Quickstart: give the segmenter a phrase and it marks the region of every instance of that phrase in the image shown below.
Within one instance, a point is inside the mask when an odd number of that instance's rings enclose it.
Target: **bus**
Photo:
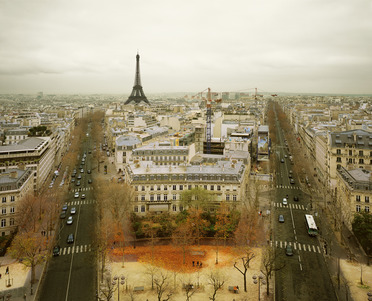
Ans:
[[[318,233],[318,229],[317,227],[313,216],[308,214],[305,214],[305,221],[308,233],[311,236],[316,236]]]

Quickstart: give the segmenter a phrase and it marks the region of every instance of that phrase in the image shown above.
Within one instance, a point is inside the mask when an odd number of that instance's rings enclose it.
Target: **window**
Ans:
[[[143,204],[141,207],[141,212],[145,212],[145,206]]]
[[[359,151],[359,156],[363,156],[363,151],[361,151],[363,150]]]
[[[2,203],[6,203],[6,197],[2,197]]]
[[[172,207],[173,211],[177,211],[177,209],[176,205],[173,205]]]
[[[176,185],[173,185],[173,190],[177,190],[176,187]]]
[[[157,190],[161,190],[161,185],[157,185]]]
[[[228,193],[226,196],[226,201],[229,201],[230,199],[230,195]]]
[[[211,191],[215,190],[214,189],[214,185],[211,185],[210,188]]]
[[[179,209],[182,213],[183,209],[183,206],[181,205],[180,204]]]
[[[183,185],[179,185],[179,190],[183,190]]]
[[[336,152],[337,155],[340,155],[341,153],[341,149],[337,149]]]
[[[142,191],[145,191],[145,186],[142,186]]]
[[[154,195],[152,193],[150,196],[150,201],[154,201]]]
[[[361,209],[360,205],[356,205],[356,212],[360,212],[361,210]]]
[[[175,194],[173,194],[173,200],[177,200],[177,195]]]
[[[221,186],[219,185],[217,185],[217,191],[220,191],[221,190]]]
[[[2,214],[5,215],[6,213],[6,208],[2,208]]]
[[[10,218],[9,222],[10,226],[14,226],[15,222],[14,218]]]
[[[141,195],[141,201],[145,201],[145,195]]]
[[[233,201],[237,201],[237,195],[233,195]]]
[[[204,185],[204,189],[207,190],[208,189],[207,185]]]
[[[188,190],[191,190],[192,189],[192,185],[188,185]]]
[[[10,209],[10,213],[15,213],[15,207],[11,207]]]
[[[138,206],[135,206],[134,208],[134,212],[138,212]]]
[[[360,202],[360,198],[361,200],[360,195],[356,195],[356,201],[359,202]]]
[[[14,202],[15,200],[15,196],[11,196],[10,199],[11,202]]]
[[[161,195],[159,193],[157,196],[157,201],[160,201],[161,199]]]
[[[359,164],[364,164],[364,159],[359,159]]]
[[[6,219],[1,219],[1,227],[6,227]]]
[[[138,191],[138,186],[135,186],[135,191]]]
[[[352,150],[349,150],[349,156],[352,156]]]
[[[365,206],[365,212],[368,213],[370,212],[370,210],[369,206]]]
[[[167,185],[164,185],[164,190],[167,190]]]
[[[353,163],[353,159],[351,158],[349,158],[348,161],[351,165]]]
[[[163,196],[163,200],[166,201],[167,201],[167,195],[165,193]]]
[[[369,196],[365,196],[365,202],[368,203],[369,203]]]
[[[341,157],[337,157],[336,162],[341,162]]]
[[[154,186],[151,186],[150,189],[152,192],[154,190]]]

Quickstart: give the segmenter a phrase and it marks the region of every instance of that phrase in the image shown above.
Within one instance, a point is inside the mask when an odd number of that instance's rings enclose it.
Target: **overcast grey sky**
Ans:
[[[214,91],[249,91],[256,87],[266,92],[363,93],[372,93],[372,0],[197,0],[142,0],[76,0],[72,1],[42,0],[0,0],[0,93],[35,93],[39,91],[46,93],[131,93],[135,72],[135,57],[138,49],[141,56],[141,79],[145,93],[202,91],[209,86]]]

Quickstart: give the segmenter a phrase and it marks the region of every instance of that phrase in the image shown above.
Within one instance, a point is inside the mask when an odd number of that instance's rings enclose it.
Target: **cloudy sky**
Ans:
[[[186,0],[76,0],[72,1],[48,0],[0,0],[0,93],[35,93],[39,91],[46,93],[131,93],[135,72],[135,57],[138,50],[141,56],[141,78],[145,94],[168,92],[199,92],[210,86],[213,91],[252,91],[256,87],[263,92],[328,93],[372,93],[372,0]]]

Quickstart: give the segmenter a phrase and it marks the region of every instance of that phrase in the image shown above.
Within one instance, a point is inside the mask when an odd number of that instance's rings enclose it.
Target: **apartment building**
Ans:
[[[126,135],[128,136],[121,136],[116,139],[115,144],[115,167],[117,171],[121,171],[123,170],[126,163],[129,163],[129,159],[132,158],[132,150],[138,147],[142,144],[142,141],[138,138],[134,136]]]
[[[166,141],[160,142],[159,141],[137,148],[132,151],[132,161],[152,161],[156,165],[178,165],[186,163],[189,163],[191,158],[195,155],[195,145],[193,144],[190,146],[173,146],[170,142]]]
[[[10,168],[17,168],[24,166],[31,169],[34,173],[34,190],[40,190],[45,182],[48,176],[52,171],[54,167],[56,148],[55,140],[48,137],[31,137],[19,142],[18,144],[6,146],[0,146],[0,172],[4,172],[5,169]]]
[[[341,132],[334,132],[329,134],[328,157],[328,173],[330,177],[330,183],[333,188],[336,184],[337,169],[343,167],[349,170],[359,168],[368,170],[372,170],[372,133],[367,131],[358,129],[358,130],[345,131]]]
[[[27,138],[28,138],[28,130],[23,128],[19,128],[17,129],[12,129],[5,131],[5,138],[4,145],[10,145],[15,144]]]
[[[0,230],[1,236],[9,235],[16,230],[17,226],[16,222],[17,208],[17,204],[22,198],[28,194],[33,192],[33,172],[29,167],[25,170],[17,169],[5,169],[0,175],[0,195],[1,201],[0,205],[1,209],[0,226]]]
[[[150,161],[139,161],[139,162],[128,164],[125,168],[125,180],[135,189],[135,196],[133,202],[133,212],[144,215],[148,212],[164,212],[177,213],[186,209],[182,203],[181,198],[182,193],[186,190],[190,190],[195,188],[204,189],[213,194],[214,201],[210,205],[211,211],[222,202],[225,202],[231,206],[237,206],[245,201],[245,189],[249,172],[245,165],[241,162],[233,161],[220,161],[214,164],[208,165],[191,165],[187,164],[181,165],[156,165]]]
[[[364,212],[371,213],[372,191],[372,172],[361,168],[351,170],[347,170],[343,167],[340,167],[337,171],[337,204],[340,208],[342,221],[351,231],[354,218],[354,214],[358,212]]]

